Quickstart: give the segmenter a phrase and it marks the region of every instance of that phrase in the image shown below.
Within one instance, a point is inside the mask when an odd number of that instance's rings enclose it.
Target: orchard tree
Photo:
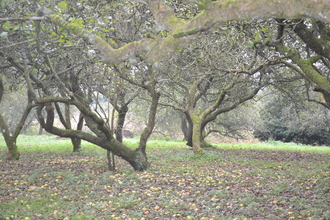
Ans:
[[[0,23],[0,55],[1,59],[0,68],[1,71],[0,76],[0,102],[1,106],[0,119],[0,128],[8,149],[7,159],[19,159],[19,152],[17,146],[17,139],[25,124],[31,110],[35,105],[33,102],[34,98],[33,93],[29,92],[32,87],[32,81],[29,76],[28,55],[29,57],[26,47],[33,41],[26,36],[29,36],[31,30],[28,24],[21,22],[11,24],[4,21]],[[26,2],[18,2],[5,9],[6,2],[3,1],[0,7],[0,17],[10,17],[28,14],[31,12],[26,6]],[[20,106],[11,106],[11,108],[4,108],[9,97],[10,93],[18,92],[22,90],[26,99],[21,103],[24,107],[20,110]],[[18,54],[20,54],[21,69],[18,72],[14,63]],[[13,108],[16,113],[16,117],[13,119],[8,119],[9,113]],[[11,128],[10,121],[15,120],[13,128]],[[17,101],[20,97],[12,97]],[[12,102],[10,104],[12,105],[16,102]]]
[[[128,76],[125,80],[133,84],[144,89],[151,96],[150,112],[147,125],[141,135],[139,145],[137,149],[130,149],[120,142],[122,141],[114,139],[114,132],[122,130],[121,124],[118,125],[118,129],[114,129],[113,123],[109,123],[109,117],[105,118],[89,106],[89,98],[94,99],[95,93],[101,93],[110,97],[110,101],[114,106],[114,108],[118,107],[118,103],[123,102],[122,108],[123,112],[122,116],[126,115],[128,103],[124,101],[125,90],[119,87],[124,85],[117,76],[110,78],[110,74],[106,72],[98,77],[90,75],[88,84],[82,82],[85,77],[81,76],[75,78],[70,85],[65,85],[67,92],[66,96],[62,95],[59,100],[58,97],[47,97],[35,100],[40,106],[38,113],[43,107],[53,103],[63,103],[73,105],[77,107],[83,115],[87,125],[94,135],[88,133],[70,129],[60,129],[53,124],[54,118],[54,110],[50,107],[46,107],[48,113],[46,118],[38,114],[42,126],[49,132],[61,136],[81,138],[95,144],[124,159],[130,163],[135,170],[145,170],[148,165],[146,153],[146,143],[152,131],[154,124],[156,111],[159,95],[155,88],[156,83],[153,75],[154,73],[151,66],[147,65],[137,69],[133,72],[126,71]],[[120,72],[121,77],[127,74],[122,70],[126,68],[119,65],[112,68],[111,71]],[[147,77],[148,84],[140,83],[138,78],[141,74],[142,78]],[[114,95],[106,94],[105,88],[111,84],[115,86],[109,91]],[[124,29],[131,31],[134,30],[128,23]],[[94,71],[100,71],[100,67],[95,66]],[[132,16],[137,12],[133,10],[129,15]],[[127,41],[130,41],[129,35],[125,35]],[[66,81],[57,81],[61,85]],[[124,122],[118,119],[119,124]],[[112,33],[118,33],[115,29]],[[119,118],[124,120],[124,117]],[[112,40],[110,44],[114,43]],[[122,11],[124,14],[126,11]],[[112,82],[117,81],[118,83]]]
[[[230,22],[228,25],[224,25],[217,29],[213,28],[211,33],[204,33],[197,37],[193,38],[187,38],[184,49],[172,55],[169,59],[163,61],[158,65],[162,70],[161,78],[157,81],[163,82],[162,93],[162,105],[171,107],[184,113],[188,125],[186,126],[183,120],[183,127],[187,127],[186,139],[187,137],[187,145],[191,146],[196,154],[201,153],[202,147],[207,145],[204,140],[206,136],[205,129],[208,124],[216,120],[219,115],[230,111],[254,97],[258,91],[267,85],[269,81],[269,74],[270,70],[269,66],[277,64],[280,58],[274,55],[272,60],[267,60],[260,56],[258,50],[248,47],[247,42],[251,33],[252,28],[248,31],[244,30],[243,23],[239,22]],[[244,24],[246,27],[250,24]]]
[[[8,120],[6,120],[6,113],[8,110],[1,108],[0,115],[0,128],[8,149],[7,159],[12,160],[18,160],[20,156],[17,146],[17,139],[19,135],[22,130],[31,110],[35,105],[33,102],[33,97],[28,91],[26,95],[27,97],[27,102],[24,108],[19,111],[19,109],[13,110],[21,113],[19,121],[15,121],[15,126],[11,128],[8,124]],[[9,83],[4,84],[4,81],[10,81],[7,79],[5,74],[0,76],[0,103],[2,107],[5,101],[3,99],[4,97],[8,98],[5,93],[9,94],[9,90],[7,86]],[[28,86],[31,86],[31,82],[26,72],[24,77]],[[14,82],[14,87],[19,86],[18,82]],[[8,71],[12,73],[12,71]]]
[[[145,150],[146,142],[152,130],[155,111],[157,104],[153,104],[158,100],[157,90],[153,89],[155,83],[150,83],[142,87],[153,93],[153,97],[151,109],[150,119],[147,127],[141,136],[140,146],[137,150],[132,150],[119,142],[114,140],[113,135],[114,130],[112,126],[109,126],[109,118],[105,118],[90,106],[93,100],[97,102],[96,93],[104,93],[104,88],[100,88],[108,81],[114,80],[109,75],[97,77],[94,73],[102,70],[102,65],[96,60],[92,60],[97,52],[92,49],[83,50],[82,47],[83,42],[79,41],[73,43],[68,39],[67,34],[56,27],[50,29],[42,28],[40,21],[36,21],[35,26],[30,26],[37,31],[33,33],[38,35],[37,43],[33,44],[23,52],[27,51],[31,55],[28,60],[29,75],[33,83],[33,87],[29,87],[29,92],[33,95],[34,103],[40,104],[37,111],[40,124],[49,132],[61,136],[79,140],[84,139],[100,146],[120,156],[130,162],[134,169],[139,170],[143,170],[147,168],[147,160]],[[62,112],[61,103],[67,111],[71,105],[75,105],[84,115],[79,117],[78,128],[74,130],[68,120],[69,110],[64,115]],[[122,102],[121,110],[125,113],[128,103],[125,103],[124,96],[125,91],[117,86],[114,90],[114,94],[118,90],[121,94],[110,97],[110,100],[116,108]],[[16,58],[11,54],[5,54],[11,60],[18,72],[22,72],[22,65],[21,58],[24,53],[17,51]],[[118,27],[119,31],[110,31],[118,37],[117,42],[126,41],[130,41],[129,36],[125,35],[126,39],[120,34],[124,29]],[[85,132],[81,131],[82,118],[86,121],[86,124],[95,136]],[[139,16],[140,11],[133,9],[130,4],[127,8],[131,11],[128,16]],[[62,100],[74,96],[78,104],[68,102]],[[53,123],[56,116],[60,119],[61,127],[56,127]],[[48,114],[44,117],[42,113],[45,105],[47,105]],[[131,26],[126,23],[126,30],[131,32],[135,30]],[[62,3],[56,7],[66,9],[67,5]],[[11,24],[5,23],[8,29]],[[70,133],[71,129],[79,134],[74,133]],[[82,22],[78,18],[75,23]],[[122,12],[123,16],[127,11],[123,10]],[[142,13],[141,19],[147,13]],[[115,44],[115,41],[110,41],[111,44]],[[119,124],[124,122],[118,119]],[[130,35],[135,37],[134,32]],[[32,33],[31,38],[35,37]],[[99,34],[103,36],[104,32]],[[50,98],[42,98],[46,96]],[[132,25],[138,28],[139,26]],[[35,90],[39,91],[37,94]]]
[[[117,28],[102,29],[106,24],[105,20],[114,25],[118,16],[107,16],[102,9],[112,7],[113,3],[95,1],[87,2],[70,2],[62,1],[57,4],[52,3],[50,10],[40,6],[37,17],[22,18],[17,20],[27,19],[34,20],[37,28],[40,23],[40,30],[49,30],[49,34],[59,38],[57,42],[66,45],[77,43],[86,42],[85,48],[93,48],[102,59],[102,62],[112,67],[128,61],[136,65],[141,58],[146,64],[150,80],[144,86],[150,94],[152,100],[150,110],[150,122],[142,136],[147,138],[153,128],[154,113],[157,107],[159,94],[156,88],[157,81],[155,77],[161,60],[174,52],[182,50],[186,44],[182,43],[188,36],[192,36],[211,31],[221,23],[233,20],[264,19],[275,18],[300,19],[309,17],[322,22],[330,22],[330,3],[326,1],[314,1],[310,0],[300,1],[289,0],[284,2],[259,0],[255,1],[213,1],[208,0],[194,3],[198,6],[197,15],[189,19],[183,19],[175,15],[174,4],[164,2],[160,0],[141,1],[133,5],[133,8],[147,6],[144,14],[152,14],[154,21],[150,22],[146,19],[141,27],[146,31],[136,33],[137,39],[125,41],[122,35],[112,36],[111,32]],[[70,87],[59,76],[60,70],[52,69],[50,65],[53,61],[48,63],[50,71],[50,75],[56,84],[64,92],[59,96],[53,96],[53,93],[43,93],[47,96],[38,98],[34,101],[39,105],[38,112],[45,107],[48,113],[45,119],[40,113],[39,118],[42,125],[54,134],[76,138],[82,138],[110,150],[130,162],[135,169],[142,170],[146,169],[147,165],[145,150],[143,146],[134,151],[123,146],[113,139],[112,132],[106,128],[104,121],[91,111],[83,95],[84,91],[79,87],[80,81],[76,79],[71,81]],[[59,129],[54,126],[54,110],[52,106],[59,102],[76,106],[83,113],[87,124],[91,127],[98,129],[96,136],[83,134],[81,131],[69,129]],[[257,34],[254,38],[246,42],[251,47],[259,47],[263,45],[274,47],[285,56],[289,54],[294,62],[301,61],[295,51],[287,50],[285,45],[280,43],[281,35],[274,42]],[[237,74],[229,74],[232,81],[227,83],[222,89],[220,94],[225,95],[235,84],[243,78]],[[203,80],[196,80],[191,89],[190,106],[193,106],[193,97],[197,92],[197,88]],[[326,84],[322,83],[321,77],[314,77],[313,80],[323,85],[314,88],[326,94],[327,88],[323,88]],[[123,5],[123,13],[131,15],[134,11]],[[98,17],[89,17],[90,13],[85,13],[89,8],[94,10]],[[200,153],[198,136],[196,142],[195,153]],[[209,71],[202,78],[206,80],[213,76]],[[215,108],[213,107],[198,117],[204,116]],[[2,20],[6,22],[16,19],[7,18]],[[199,132],[200,122],[194,129]],[[38,43],[43,47],[52,48],[50,46]],[[100,30],[105,32],[98,31],[97,24],[101,24]],[[8,6],[6,10],[12,9],[5,3],[1,5]],[[314,63],[314,57],[307,62]],[[299,63],[306,68],[305,62]],[[121,40],[121,44],[116,44],[117,40]],[[221,101],[223,96],[220,97],[216,104]],[[192,107],[188,107],[188,111],[192,112]],[[34,81],[37,85],[41,85],[38,81]],[[130,23],[128,18],[124,23]],[[69,90],[74,88],[75,93]],[[292,64],[287,60],[287,65]],[[195,118],[195,112],[191,115]],[[234,73],[240,72],[235,69]],[[283,26],[282,22],[279,26]]]
[[[28,104],[15,131],[13,133],[9,142],[7,137],[10,133],[5,125],[6,121],[3,116],[1,125],[5,128],[3,130],[7,146],[10,153],[12,150],[12,143],[16,144],[16,140],[22,129],[26,123],[26,119],[32,107],[36,107],[33,101],[36,97],[35,89],[42,85],[42,80],[47,81],[47,90],[44,86],[44,90],[51,94],[54,87],[55,86],[50,84],[51,78],[53,76],[49,76],[49,69],[53,69],[51,59],[54,51],[61,50],[58,47],[52,51],[48,49],[53,45],[61,43],[60,39],[50,39],[44,35],[40,34],[42,28],[39,21],[34,22],[22,20],[19,19],[19,22],[3,22],[0,27],[1,33],[0,44],[1,42],[1,55],[3,64],[1,77],[4,83],[4,89],[11,90],[16,87],[24,87],[27,91],[27,99]],[[6,1],[1,4],[1,15],[11,16],[14,11],[16,15],[20,14],[22,15],[34,13],[35,9],[34,7],[29,7],[27,2],[18,2],[14,4],[7,5]],[[61,118],[65,125],[70,127],[70,113],[67,105],[65,109],[65,114],[60,114]],[[76,152],[80,147],[80,140],[71,139]],[[60,73],[66,76],[66,70]],[[58,56],[60,60],[64,56]],[[56,106],[61,113],[59,106]],[[19,113],[18,109],[15,110]],[[13,155],[12,153],[8,155]]]

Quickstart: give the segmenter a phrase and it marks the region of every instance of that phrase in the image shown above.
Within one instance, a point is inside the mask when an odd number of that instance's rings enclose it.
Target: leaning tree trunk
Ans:
[[[22,116],[20,121],[16,127],[16,128],[12,135],[11,135],[8,127],[5,121],[0,112],[0,129],[2,130],[3,136],[5,140],[8,150],[8,152],[7,159],[14,160],[18,160],[20,156],[17,146],[16,141],[17,143],[17,139],[23,127],[25,121],[33,105],[28,104]]]
[[[133,169],[138,171],[142,171],[146,170],[149,166],[149,164],[145,150],[139,148],[135,150],[133,156],[128,160],[127,160],[133,168]]]

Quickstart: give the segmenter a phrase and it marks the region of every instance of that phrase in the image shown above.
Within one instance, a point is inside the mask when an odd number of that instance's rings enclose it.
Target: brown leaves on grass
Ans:
[[[196,157],[183,146],[175,149],[168,148],[149,150],[149,156],[153,166],[146,172],[135,172],[123,161],[118,162],[119,171],[115,173],[107,171],[106,159],[95,154],[87,155],[67,153],[57,154],[36,153],[24,154],[20,161],[0,161],[0,177],[1,181],[0,196],[0,213],[5,217],[20,219],[92,219],[210,219],[228,218],[249,219],[258,219],[329,218],[330,194],[330,155],[298,152],[247,150],[220,150],[208,151],[204,156]]]

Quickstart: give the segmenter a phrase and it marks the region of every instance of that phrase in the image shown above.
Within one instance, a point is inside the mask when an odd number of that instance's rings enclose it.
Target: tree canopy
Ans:
[[[162,0],[151,0],[147,1],[140,1],[148,6],[155,20],[156,25],[169,32],[167,36],[163,38],[150,34],[146,34],[146,37],[138,41],[131,42],[117,49],[112,47],[101,38],[85,28],[81,25],[70,22],[66,22],[60,15],[49,14],[48,10],[44,12],[52,23],[60,26],[77,35],[87,40],[99,50],[105,63],[116,64],[129,59],[134,60],[139,56],[143,54],[148,62],[153,63],[159,61],[162,57],[167,56],[172,52],[180,49],[180,40],[186,36],[193,35],[209,30],[213,27],[220,23],[224,23],[233,20],[251,20],[276,18],[283,19],[295,19],[312,18],[324,22],[330,22],[330,2],[326,1],[316,1],[309,0],[299,1],[291,0],[282,2],[280,1],[267,1],[261,0],[255,1],[251,0],[247,1],[211,1],[205,0],[196,3],[201,11],[191,19],[185,20],[178,18],[172,8]]]

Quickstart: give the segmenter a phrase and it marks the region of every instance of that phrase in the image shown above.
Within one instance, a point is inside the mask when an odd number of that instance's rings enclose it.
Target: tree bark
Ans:
[[[184,136],[183,140],[186,141],[188,141],[189,137],[189,128],[188,126],[190,125],[187,125],[187,120],[185,114],[180,113],[181,125],[181,130]]]
[[[140,138],[139,150],[141,150],[141,152],[139,153],[145,154],[146,146],[147,141],[151,134],[153,130],[155,125],[158,102],[160,97],[160,94],[155,91],[154,92],[152,95],[152,102],[149,111],[148,123],[144,130],[143,131]]]
[[[30,112],[34,105],[30,104],[28,104],[18,124],[15,129],[14,133],[12,134],[11,135],[8,127],[0,111],[0,127],[6,143],[8,150],[8,154],[7,159],[13,159],[18,160],[20,155],[16,144],[17,139],[19,135]]]
[[[73,145],[73,152],[80,152],[81,150],[81,139],[77,138],[72,138],[71,141]],[[83,121],[84,119],[81,113],[79,116],[79,118],[77,126],[77,130],[81,131],[83,126]]]
[[[194,116],[193,121],[193,131],[192,136],[193,150],[194,154],[201,155],[199,154],[203,154],[204,150],[202,149],[201,142],[202,133],[201,132],[201,120],[198,116]]]
[[[5,136],[5,140],[8,150],[8,154],[6,158],[9,160],[19,160],[20,154],[18,150],[16,142],[17,142],[17,138],[8,136],[6,138]]]
[[[139,148],[138,148],[140,152],[137,154],[139,154],[141,158],[143,153],[144,154],[146,158],[146,147],[147,141],[151,134],[155,126],[157,109],[160,96],[160,94],[156,89],[156,83],[155,73],[152,66],[149,66],[148,69],[150,80],[150,82],[145,87],[149,92],[151,96],[151,102],[149,110],[148,122],[147,125],[143,131],[140,138]]]
[[[108,165],[108,169],[111,171],[115,171],[116,167],[115,169],[115,165],[114,154],[111,153],[111,151],[107,150],[107,155]]]
[[[1,113],[0,114],[0,127],[2,131],[3,136],[5,140],[8,151],[7,157],[5,157],[9,160],[19,160],[20,154],[17,147],[16,143],[17,139],[17,136],[14,136],[10,135],[9,129]]]
[[[38,135],[42,135],[43,133],[43,129],[41,125],[39,125],[39,128]]]
[[[121,106],[118,110],[118,116],[117,123],[115,131],[117,142],[118,140],[121,144],[123,140],[123,133],[122,135],[123,128],[125,121],[126,115],[128,111],[128,109],[127,105],[123,105],[125,106]]]

